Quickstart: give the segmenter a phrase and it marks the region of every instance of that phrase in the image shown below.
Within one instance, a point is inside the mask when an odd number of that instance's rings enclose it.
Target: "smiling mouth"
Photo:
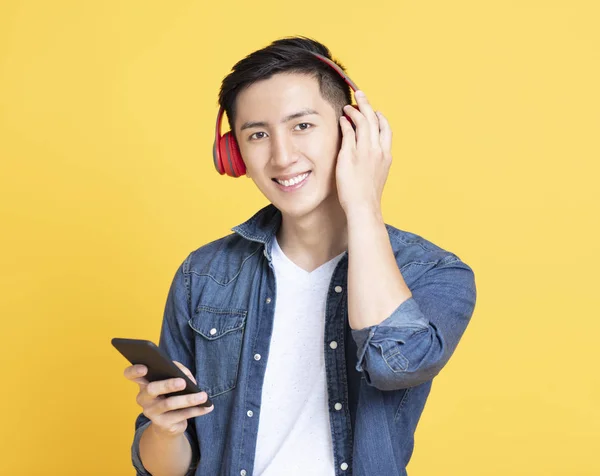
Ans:
[[[311,172],[312,171],[310,171],[300,174],[293,178],[288,180],[281,180],[274,178],[272,180],[277,183],[283,186],[287,187],[295,185],[305,180]]]

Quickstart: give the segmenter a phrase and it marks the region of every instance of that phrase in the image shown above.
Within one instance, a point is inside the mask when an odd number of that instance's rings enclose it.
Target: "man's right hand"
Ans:
[[[153,424],[149,426],[158,436],[173,437],[184,433],[187,428],[187,419],[204,415],[214,410],[214,404],[210,407],[203,407],[197,406],[207,400],[207,394],[203,392],[192,394],[173,396],[165,396],[169,393],[184,389],[185,385],[184,379],[178,378],[149,382],[144,378],[147,372],[147,367],[143,365],[132,365],[125,369],[124,376],[139,385],[139,392],[136,398],[137,403],[142,407],[143,413]],[[173,361],[193,382],[197,383],[191,372],[181,363]]]

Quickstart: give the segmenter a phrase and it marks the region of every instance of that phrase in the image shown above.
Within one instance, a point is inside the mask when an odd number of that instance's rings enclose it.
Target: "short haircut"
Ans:
[[[330,66],[316,57],[310,52],[315,52],[333,61],[345,72],[343,65],[338,61],[333,59],[329,50],[325,45],[313,39],[304,36],[282,37],[269,45],[250,54],[235,64],[231,72],[223,79],[219,95],[219,105],[225,110],[232,133],[235,137],[234,125],[236,114],[236,99],[239,93],[255,82],[268,79],[277,73],[295,73],[308,75],[318,79],[321,96],[332,105],[338,116],[342,115],[344,105],[351,103],[351,89],[339,73]]]

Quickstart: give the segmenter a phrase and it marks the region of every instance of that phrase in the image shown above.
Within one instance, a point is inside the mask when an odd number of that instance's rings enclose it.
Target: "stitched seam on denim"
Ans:
[[[203,310],[217,314],[232,314],[242,316],[248,315],[246,310],[230,308],[216,308],[209,306],[199,304],[196,309],[196,313]]]
[[[401,373],[407,372],[407,370],[410,364],[409,360],[399,351],[387,357],[383,354],[383,358],[386,363],[387,366],[395,373]],[[401,360],[403,365],[405,362],[405,368],[401,368],[397,370],[396,371],[388,361],[388,359],[390,359],[394,356],[400,354]]]
[[[341,339],[342,345],[337,348],[342,356],[340,359],[343,368],[341,374],[342,386],[344,390],[343,398],[344,420],[346,424],[346,429],[349,441],[353,441],[354,437],[349,410],[348,381],[347,372],[348,372],[347,363],[345,357],[346,353],[345,349],[346,345],[345,336],[345,323],[343,323],[341,331]],[[347,316],[347,299],[340,298],[338,307],[341,307],[342,316]],[[351,471],[347,474],[352,474],[352,456],[349,457],[351,461],[347,470]],[[337,307],[332,310],[333,316],[335,319]],[[333,278],[330,283],[330,292],[333,281]],[[337,270],[340,265],[339,262],[335,269]],[[346,448],[342,448],[343,452],[347,450]],[[335,459],[337,460],[337,453],[336,451]],[[343,257],[340,262],[344,260]]]
[[[182,270],[184,277],[184,282],[186,293],[188,311],[191,316],[191,307],[192,309],[191,302],[191,283],[189,277],[189,266],[191,259],[192,253],[189,253],[187,258],[184,261]]]
[[[275,234],[276,230],[280,225],[282,221],[282,215],[279,209],[277,209],[274,205],[270,204],[265,211],[264,209],[261,216],[265,216],[266,214],[270,214],[270,218],[271,228],[263,232],[262,235],[266,240],[269,236]],[[242,224],[235,227],[238,231],[243,226],[248,224],[248,221]],[[260,238],[257,234],[257,239],[261,239]]]
[[[435,245],[428,244],[423,241],[418,239],[410,240],[405,239],[400,231],[394,228],[390,225],[385,224],[386,227],[389,233],[391,233],[397,238],[405,245],[416,245],[427,251],[436,251],[439,247]]]
[[[227,310],[214,308],[209,306],[205,306],[199,305],[195,313],[195,314],[199,314],[201,310],[207,311],[213,314],[222,315],[231,315],[241,319],[239,324],[232,328],[227,330],[221,334],[215,337],[208,336],[201,330],[194,327],[193,322],[194,318],[190,318],[188,321],[188,325],[195,331],[207,339],[211,341],[215,340],[233,331],[239,330],[241,328],[245,326],[246,321],[247,311],[243,310]]]
[[[342,342],[342,346],[337,347],[341,349],[339,353],[343,355],[343,358],[339,358],[344,368],[344,372],[341,372],[342,381],[344,389],[343,404],[345,408],[349,408],[348,385],[348,381],[347,374],[348,370],[345,358],[346,352],[345,348],[346,344],[344,329],[344,325],[342,325],[341,334],[342,334],[340,342]],[[339,302],[338,305],[333,311],[333,315],[335,318],[337,307],[339,307],[341,307],[342,311],[342,316],[345,316],[347,311],[346,306],[347,300],[342,298]],[[347,422],[347,426],[351,435],[351,429],[350,420],[346,417]]]
[[[201,335],[210,341],[213,341],[220,338],[229,333],[235,331],[240,330],[243,326],[244,328],[244,322],[243,322],[238,326],[234,328],[229,329],[218,336],[216,337],[207,336],[204,332],[194,327],[192,323],[192,319],[188,320],[188,324],[193,330]]]
[[[454,254],[450,254],[450,255],[443,258],[439,260],[439,263],[442,264],[450,264],[452,263],[461,261],[459,257]]]
[[[263,237],[255,237],[247,234],[237,227],[236,227],[232,230],[236,232],[244,238],[250,241],[256,242],[260,242],[264,244],[262,240],[260,239]]]
[[[393,354],[387,356],[387,358],[384,354],[383,357],[386,362],[390,368],[394,373],[405,372],[407,372],[407,370],[410,365],[410,360],[403,354],[402,354],[401,350],[399,350]],[[402,369],[397,371],[393,369],[392,369],[390,364],[388,364],[388,359],[390,359],[396,355],[399,354],[406,363],[406,369]],[[426,328],[420,328],[419,330],[412,334],[411,338],[413,338],[418,335],[427,332],[429,328],[428,327]]]
[[[221,395],[229,392],[236,388],[238,382],[234,381],[232,386],[229,388],[227,388],[211,395],[209,395],[211,399]],[[224,387],[228,385],[223,385]]]
[[[428,330],[428,326],[426,327],[422,326],[424,325],[408,323],[403,323],[399,326],[393,326],[394,328],[398,328],[415,330],[414,335],[421,332]],[[370,339],[369,344],[374,344],[384,342],[390,338],[384,334],[385,332],[378,332],[376,329],[372,338]],[[403,339],[402,342],[404,344],[406,343]],[[380,336],[381,333],[385,335]],[[391,326],[385,326],[388,327],[393,327]]]
[[[429,261],[425,262],[419,261],[413,261],[404,265],[400,268],[400,272],[401,271],[413,265],[435,265],[440,262],[438,261]]]
[[[209,389],[213,392],[208,392],[210,399],[228,392],[236,388],[237,384],[237,377],[239,373],[240,367],[241,357],[241,353],[243,342],[243,338],[245,330],[245,318],[244,318],[241,325],[233,329],[230,329],[219,336],[217,339],[220,338],[229,333],[235,331],[241,331],[242,335],[241,340],[240,349],[238,353],[238,361],[236,373],[235,377],[229,381],[219,386]],[[194,327],[193,327],[191,323],[192,319],[188,320],[188,325],[196,332],[201,335],[205,338],[207,338],[203,333]],[[208,338],[208,340],[211,341],[217,340]]]
[[[237,278],[241,272],[244,264],[260,250],[260,247],[246,258],[242,262],[238,271],[229,281],[223,282],[218,281],[215,277],[208,273],[200,273],[191,269],[190,272],[191,273],[201,277],[205,276],[210,278],[216,283],[222,286],[225,286],[229,284]]]
[[[275,220],[270,228],[259,235],[253,236],[249,235],[243,231],[240,227],[241,225],[236,226],[232,230],[249,241],[258,242],[265,244],[269,236],[275,235],[275,229],[280,225],[281,219],[276,219],[277,212],[273,215],[272,220]]]
[[[401,411],[404,407],[412,390],[413,387],[409,387],[405,389],[405,392],[398,406],[394,417],[394,421],[397,421],[400,413]]]

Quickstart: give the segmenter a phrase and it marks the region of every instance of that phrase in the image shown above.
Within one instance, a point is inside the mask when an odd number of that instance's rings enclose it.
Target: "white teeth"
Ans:
[[[305,179],[308,175],[308,173],[306,173],[295,177],[289,180],[286,180],[282,181],[278,179],[276,179],[277,182],[287,187],[293,185],[297,184]]]

